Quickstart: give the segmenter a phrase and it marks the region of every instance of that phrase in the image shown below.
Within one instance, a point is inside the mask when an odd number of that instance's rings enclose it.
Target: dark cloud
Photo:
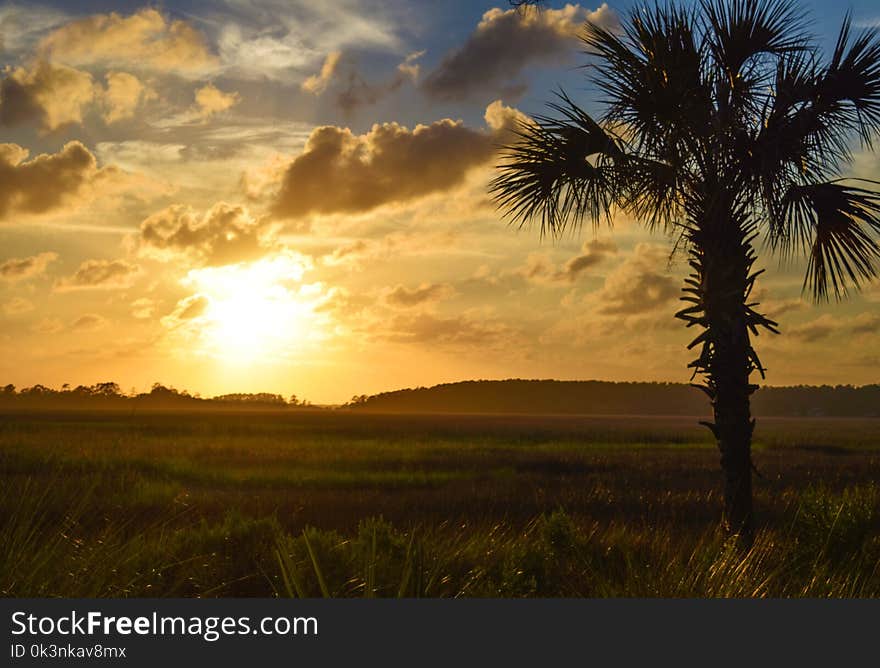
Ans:
[[[231,264],[261,257],[273,247],[264,221],[255,218],[243,207],[220,202],[201,215],[185,205],[172,205],[150,216],[141,224],[138,240],[140,253],[167,261],[183,255],[200,264],[217,265]]]
[[[409,308],[422,305],[429,303],[433,303],[450,298],[455,292],[453,287],[448,284],[423,284],[416,288],[410,289],[403,286],[399,285],[386,295],[385,299],[386,303],[392,306],[402,308]]]
[[[321,95],[333,84],[336,103],[344,113],[351,114],[361,107],[375,104],[388,95],[396,91],[409,82],[415,83],[419,77],[420,67],[417,61],[426,52],[422,51],[409,54],[396,68],[391,75],[380,81],[369,81],[363,76],[357,63],[350,55],[344,56],[341,51],[333,51],[327,55],[319,72],[305,79],[300,86],[303,91],[317,96]]]
[[[346,86],[337,94],[336,99],[337,104],[344,113],[351,114],[361,107],[375,104],[385,97],[400,89],[404,84],[417,82],[420,71],[420,65],[416,62],[425,52],[421,51],[408,55],[404,61],[399,64],[393,74],[383,81],[370,83],[364,79],[356,67],[349,68],[345,76]]]
[[[140,271],[139,267],[124,260],[98,260],[84,261],[72,276],[59,280],[55,286],[55,291],[62,292],[89,289],[121,289],[130,287],[133,280]]]
[[[30,160],[26,160],[29,151],[15,144],[0,144],[0,221],[13,213],[37,214],[49,212],[71,203],[79,197],[87,194],[89,186],[97,185],[100,178],[106,173],[106,169],[99,170],[94,156],[80,142],[74,141],[66,144],[59,153],[51,154],[42,154]]]
[[[422,84],[422,89],[431,96],[439,99],[458,100],[477,95],[490,98],[503,90],[508,94],[522,85],[515,81],[525,67],[534,62],[563,62],[577,52],[578,45],[576,37],[587,19],[608,28],[619,26],[618,16],[605,3],[593,12],[578,5],[569,4],[560,9],[537,9],[531,6],[505,10],[494,8],[485,13],[476,29],[462,46],[446,56],[435,70],[429,73]]]
[[[47,266],[58,258],[57,254],[53,252],[44,252],[36,255],[24,258],[12,258],[3,262],[0,266],[0,278],[7,281],[18,281],[34,277],[40,275],[45,272]]]

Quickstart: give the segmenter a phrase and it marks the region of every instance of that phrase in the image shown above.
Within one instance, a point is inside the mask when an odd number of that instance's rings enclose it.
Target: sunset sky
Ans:
[[[586,83],[576,34],[587,18],[613,27],[628,4],[553,5],[543,13],[516,13],[503,2],[228,0],[221,2],[0,4],[0,49],[4,68],[0,90],[0,383],[59,386],[113,381],[142,392],[155,381],[207,395],[236,391],[293,393],[317,403],[346,401],[351,395],[475,378],[536,378],[687,381],[690,333],[674,318],[686,263],[670,255],[671,241],[620,217],[612,229],[541,241],[536,229],[513,230],[496,213],[485,188],[515,119],[540,112],[559,85],[589,110],[598,108]],[[765,311],[780,322],[783,336],[762,335],[756,343],[771,384],[880,383],[880,284],[845,302],[813,305],[801,299],[803,265],[785,266],[764,255],[768,271],[758,285]],[[875,1],[802,3],[824,45],[831,45],[848,6],[858,27],[880,23]],[[880,180],[880,155],[857,153],[853,174]]]

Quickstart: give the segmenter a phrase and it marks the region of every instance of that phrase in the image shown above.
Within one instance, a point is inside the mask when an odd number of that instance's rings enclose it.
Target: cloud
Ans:
[[[194,294],[178,301],[173,311],[161,319],[162,324],[167,328],[172,329],[197,318],[204,315],[210,305],[210,300],[206,295],[198,294]]]
[[[300,86],[303,91],[316,95],[320,95],[326,88],[334,74],[342,54],[341,51],[332,51],[326,57],[318,74],[312,75],[305,79]]]
[[[28,151],[15,144],[0,144],[0,221],[13,214],[40,214],[52,211],[92,195],[107,178],[121,173],[113,168],[98,169],[95,157],[77,140],[64,145],[60,152],[53,154],[41,154],[28,161]]]
[[[663,246],[641,243],[634,250],[633,254],[607,276],[603,287],[598,293],[599,313],[606,315],[620,315],[627,316],[640,314],[671,305],[680,296],[680,286],[678,280],[661,268],[668,262],[668,252]]]
[[[762,304],[758,310],[766,312],[767,316],[773,320],[777,320],[786,314],[803,310],[809,307],[808,303],[799,298],[774,301],[768,301]],[[761,295],[755,295],[755,299],[759,299]]]
[[[0,51],[10,54],[21,54],[32,51],[34,45],[41,35],[54,28],[70,20],[68,15],[59,10],[30,3],[26,5],[19,5],[8,3],[0,7]]]
[[[356,241],[342,245],[323,257],[322,259],[324,263],[330,266],[336,266],[356,262],[369,252],[370,248],[368,244],[363,240],[356,240]]]
[[[398,72],[413,81],[418,80],[420,74],[421,68],[420,64],[417,61],[426,54],[426,49],[409,53],[402,62],[398,64],[397,69]]]
[[[398,52],[402,45],[396,33],[394,9],[385,3],[366,8],[359,2],[315,2],[308,0],[236,0],[234,14],[230,3],[224,3],[222,13],[218,11],[210,18],[220,25],[217,41],[224,68],[234,76],[290,82],[297,79],[298,73],[309,74],[314,70],[315,62],[332,52],[349,50]]]
[[[345,114],[352,114],[360,107],[374,105],[387,96],[400,89],[405,83],[417,81],[421,67],[416,61],[426,52],[420,51],[409,54],[397,67],[391,76],[386,80],[372,83],[365,80],[356,67],[350,67],[345,78],[347,82],[346,87],[337,94],[336,103]]]
[[[582,253],[568,260],[564,265],[560,273],[560,277],[569,282],[574,282],[587,269],[596,266],[602,262],[608,254],[616,252],[616,248],[613,244],[606,242],[592,241],[584,244]]]
[[[72,276],[60,279],[54,286],[55,292],[64,292],[91,289],[122,289],[130,287],[134,279],[141,272],[139,267],[124,260],[112,260],[95,259],[84,261]]]
[[[58,258],[57,253],[51,252],[44,252],[36,255],[24,258],[12,258],[0,264],[0,278],[7,281],[14,282],[34,277],[43,274],[49,264]]]
[[[97,314],[85,314],[74,320],[71,324],[71,328],[73,331],[88,332],[100,330],[108,325],[108,321],[103,317]]]
[[[29,301],[20,297],[14,297],[3,304],[3,311],[6,316],[12,317],[32,311],[36,307]]]
[[[240,101],[240,95],[236,92],[229,93],[222,91],[210,83],[195,91],[195,112],[201,119],[205,119],[229,109]]]
[[[264,220],[255,219],[244,207],[220,202],[200,215],[190,207],[178,204],[170,206],[150,216],[141,223],[137,242],[140,253],[164,261],[175,259],[182,255],[199,264],[220,265],[235,263],[264,256],[274,245]]]
[[[310,214],[363,213],[384,205],[407,202],[435,193],[446,192],[462,184],[470,169],[487,164],[495,153],[501,128],[491,126],[485,131],[468,128],[460,121],[445,119],[427,125],[419,125],[411,130],[396,123],[375,124],[366,134],[356,135],[350,129],[333,126],[318,127],[311,134],[302,153],[291,161],[283,171],[280,189],[272,206],[272,211],[277,217],[296,218]],[[500,110],[492,114],[493,123],[503,116]]]
[[[517,87],[517,78],[528,65],[538,62],[553,63],[564,62],[578,50],[576,38],[584,23],[588,20],[608,28],[616,28],[620,23],[615,13],[604,2],[598,9],[591,11],[576,4],[568,4],[560,9],[537,8],[532,6],[503,10],[495,7],[485,13],[477,27],[462,46],[446,55],[436,69],[429,73],[421,86],[430,97],[447,100],[459,100],[477,95],[492,96],[505,89],[509,91]]]
[[[184,74],[198,74],[215,68],[218,64],[216,56],[210,52],[204,36],[186,21],[169,19],[155,8],[145,8],[125,17],[115,12],[95,15],[73,21],[56,29],[44,37],[38,44],[37,51],[45,59],[74,66],[120,66],[140,70],[151,70]]]
[[[24,67],[8,68],[0,85],[0,125],[11,126],[35,123],[48,132],[71,124],[81,124],[86,110],[93,102],[100,91],[89,73],[40,60],[29,69]]]
[[[149,298],[139,298],[131,303],[131,313],[133,317],[140,320],[144,320],[152,318],[156,305],[155,301]]]
[[[137,109],[142,103],[157,97],[156,92],[147,87],[134,75],[124,72],[111,72],[106,75],[106,88],[102,93],[102,99],[105,109],[103,116],[106,123],[113,123],[128,119],[133,117]]]
[[[874,334],[880,332],[880,315],[873,313],[861,313],[852,320],[851,327],[851,331],[856,334]]]
[[[853,317],[845,318],[837,317],[827,313],[811,321],[802,324],[783,332],[792,337],[807,343],[812,343],[820,341],[843,332],[859,335],[865,334],[870,335],[880,332],[880,316],[872,312],[863,312]]]
[[[409,289],[402,285],[398,285],[385,296],[386,303],[393,307],[404,308],[409,308],[448,299],[455,294],[454,288],[448,284],[433,284],[423,283],[418,288]]]
[[[440,317],[425,312],[413,316],[401,315],[393,318],[387,331],[383,332],[379,337],[394,342],[399,343],[442,346],[456,348],[468,348],[475,347],[482,350],[497,345],[507,338],[510,332],[508,327],[501,322],[476,320],[468,316]]]
[[[792,328],[788,330],[787,334],[791,337],[808,343],[812,343],[826,338],[835,333],[840,328],[840,323],[833,317],[829,314],[825,314],[814,320]]]
[[[90,73],[45,61],[38,61],[29,67],[8,68],[0,85],[0,125],[11,126],[30,124],[35,125],[45,132],[51,132],[69,125],[81,125],[91,109],[98,108],[105,123],[113,123],[133,117],[138,106],[157,97],[156,92],[142,83],[136,76],[126,72],[112,71],[105,75],[106,86],[95,82]]]
[[[51,317],[53,318],[45,318],[36,323],[31,327],[32,331],[42,334],[54,334],[64,330],[64,324],[57,318]]]
[[[617,253],[617,247],[612,241],[592,240],[584,243],[581,249],[581,253],[567,260],[561,267],[557,267],[545,254],[535,253],[529,255],[524,266],[516,272],[531,281],[538,283],[574,283],[588,269],[596,266],[603,262],[608,256]]]

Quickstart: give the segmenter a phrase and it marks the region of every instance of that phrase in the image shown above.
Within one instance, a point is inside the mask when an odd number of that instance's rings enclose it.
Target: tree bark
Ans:
[[[752,545],[755,529],[752,494],[752,475],[751,444],[754,425],[750,412],[750,397],[756,386],[750,383],[751,372],[762,369],[750,340],[750,329],[774,324],[752,310],[749,297],[756,275],[751,271],[756,257],[751,244],[755,232],[749,222],[736,216],[729,197],[721,188],[707,188],[706,208],[688,228],[690,263],[694,271],[686,283],[684,300],[693,304],[676,314],[690,326],[698,325],[704,331],[691,344],[691,348],[701,345],[700,356],[689,365],[705,380],[701,387],[710,398],[715,422],[705,424],[713,431],[721,456],[724,502],[723,522],[729,534],[737,536],[739,545],[747,549]]]
[[[750,396],[754,388],[750,383],[750,374],[755,368],[748,328],[746,302],[748,297],[752,259],[751,246],[739,226],[727,223],[720,231],[716,226],[711,235],[711,242],[704,246],[701,287],[708,340],[711,352],[703,372],[707,375],[714,416],[713,430],[721,456],[724,498],[724,524],[730,535],[736,535],[741,546],[750,548],[754,537],[751,444],[754,425],[750,412]]]
[[[741,331],[722,331],[716,338],[716,360],[712,375],[716,391],[716,398],[713,404],[716,437],[721,456],[724,491],[724,522],[728,533],[737,535],[741,546],[750,547],[754,537],[754,519],[752,493],[752,471],[751,448],[753,424],[750,413],[748,334],[744,325]]]

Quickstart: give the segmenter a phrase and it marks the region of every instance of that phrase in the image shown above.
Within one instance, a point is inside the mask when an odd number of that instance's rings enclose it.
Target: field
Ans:
[[[19,412],[0,415],[0,592],[6,596],[848,596],[880,597],[880,419],[762,419],[755,434],[756,504],[761,530],[753,550],[745,555],[726,542],[717,528],[720,511],[719,455],[696,418],[628,417],[394,416],[335,411],[256,411],[130,414],[129,412]]]

